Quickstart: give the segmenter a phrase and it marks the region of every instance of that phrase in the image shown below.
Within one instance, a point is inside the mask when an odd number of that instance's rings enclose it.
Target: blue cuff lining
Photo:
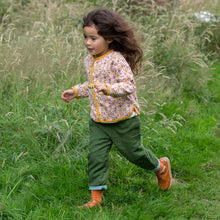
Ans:
[[[104,185],[100,186],[89,186],[89,190],[100,190],[105,189],[106,190],[107,189],[107,185]]]
[[[158,166],[155,168],[149,171],[155,172],[158,171],[160,167],[160,163],[158,159]]]

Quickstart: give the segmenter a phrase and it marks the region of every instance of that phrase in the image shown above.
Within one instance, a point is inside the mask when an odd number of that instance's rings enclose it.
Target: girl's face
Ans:
[[[89,51],[91,55],[92,55],[96,58],[101,56],[108,52],[109,50],[109,44],[113,41],[107,40],[106,40],[100,35],[99,35],[97,30],[95,26],[93,25],[89,26],[85,26],[83,30],[84,30],[84,43],[86,47]]]

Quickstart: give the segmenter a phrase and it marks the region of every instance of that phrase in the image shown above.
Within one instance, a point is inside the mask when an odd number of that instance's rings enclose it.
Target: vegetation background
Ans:
[[[220,219],[220,87],[220,2],[216,0],[180,0],[168,5],[146,0],[113,0],[109,1],[99,0],[12,0],[0,1],[0,148],[0,219],[28,219],[32,220],[43,219],[106,219],[122,220],[169,219]],[[105,193],[104,206],[101,210],[82,211],[75,208],[91,199],[87,184],[87,150],[89,133],[87,122],[89,118],[89,107],[87,99],[65,103],[60,98],[62,91],[77,83],[85,81],[85,76],[82,61],[87,53],[83,43],[81,19],[84,14],[97,7],[106,7],[117,11],[132,25],[140,39],[144,54],[142,74],[136,78],[138,89],[138,94],[142,109],[141,119],[144,145],[149,147],[158,157],[167,156],[171,159],[174,184],[169,192],[158,191],[155,175],[139,168],[130,163],[118,153],[114,146],[111,153],[111,168],[108,189]],[[201,11],[209,12],[213,15],[208,23],[194,16]]]

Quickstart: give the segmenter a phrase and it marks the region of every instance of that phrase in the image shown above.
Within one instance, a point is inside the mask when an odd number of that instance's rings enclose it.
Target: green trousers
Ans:
[[[137,116],[132,118],[115,123],[110,124],[98,123],[94,122],[92,119],[89,121],[90,133],[90,139],[88,161],[89,188],[91,190],[96,190],[107,189],[107,181],[108,179],[110,166],[109,165],[109,154],[111,147],[113,143],[121,154],[131,162],[144,169],[153,171],[157,171],[159,168],[159,161],[157,157],[148,149],[143,146],[141,139],[140,122],[140,118],[141,117]]]

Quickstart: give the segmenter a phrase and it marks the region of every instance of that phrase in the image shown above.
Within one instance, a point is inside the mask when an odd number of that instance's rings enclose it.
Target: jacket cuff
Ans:
[[[110,88],[108,84],[105,84],[107,88],[107,95],[106,93],[107,97],[110,93]]]
[[[79,97],[77,93],[75,88],[74,87],[70,88],[73,90],[75,94],[77,99],[79,99]]]

